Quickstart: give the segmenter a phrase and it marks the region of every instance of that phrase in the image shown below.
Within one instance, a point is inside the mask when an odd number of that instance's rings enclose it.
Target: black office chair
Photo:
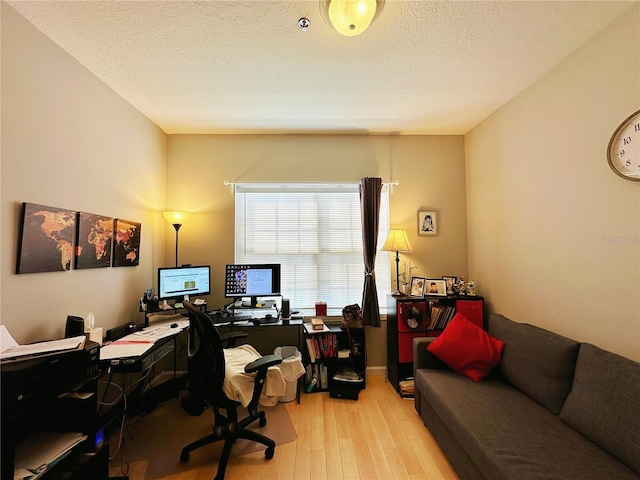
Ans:
[[[213,433],[193,442],[182,449],[180,456],[181,463],[188,461],[190,452],[202,446],[224,439],[224,446],[219,462],[217,474],[214,480],[223,480],[232,445],[239,437],[266,445],[265,457],[271,460],[275,451],[275,442],[269,438],[245,427],[257,420],[260,426],[265,426],[267,421],[264,411],[258,411],[258,404],[267,373],[267,369],[282,362],[282,357],[275,355],[266,355],[246,365],[244,369],[245,373],[256,373],[252,397],[247,407],[248,415],[239,422],[237,410],[242,404],[227,397],[223,389],[225,374],[225,362],[223,348],[233,347],[237,338],[246,337],[245,333],[235,332],[220,336],[211,318],[205,313],[185,300],[183,304],[189,315],[188,369],[189,397],[188,402],[193,410],[202,412],[207,404],[214,414]],[[226,411],[224,416],[220,410]],[[198,410],[198,405],[204,406]]]

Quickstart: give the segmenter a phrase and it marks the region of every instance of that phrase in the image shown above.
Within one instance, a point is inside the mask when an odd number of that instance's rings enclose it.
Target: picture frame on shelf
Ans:
[[[445,281],[446,287],[446,291],[447,295],[451,295],[455,294],[455,290],[454,288],[457,284],[459,280],[457,276],[444,276],[441,278]]]
[[[438,211],[434,209],[420,209],[417,213],[417,221],[418,235],[423,236],[437,236],[439,224],[438,223]]]
[[[425,284],[426,278],[424,277],[412,276],[410,286],[409,296],[413,298],[424,298]]]
[[[425,279],[425,283],[424,294],[430,296],[447,296],[447,290],[446,281],[442,279]]]

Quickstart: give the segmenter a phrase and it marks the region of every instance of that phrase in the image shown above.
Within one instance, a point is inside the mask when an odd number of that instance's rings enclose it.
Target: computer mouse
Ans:
[[[173,323],[169,326],[171,326],[171,328],[177,328],[178,326],[178,324],[177,323]]]

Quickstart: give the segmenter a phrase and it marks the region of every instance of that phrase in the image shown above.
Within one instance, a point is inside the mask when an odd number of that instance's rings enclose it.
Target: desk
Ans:
[[[99,411],[99,416],[111,387],[114,383],[113,374],[123,374],[122,380],[119,386],[123,395],[138,394],[142,396],[144,381],[151,368],[160,360],[173,352],[173,367],[174,383],[176,379],[177,353],[177,340],[180,334],[188,328],[189,322],[186,317],[179,315],[168,315],[162,319],[154,321],[150,326],[143,330],[130,334],[102,347],[100,353],[100,360],[103,370],[107,372],[108,378],[107,384],[103,393]],[[124,374],[141,373],[141,379],[127,386]],[[121,413],[116,409],[112,409],[111,418],[107,415],[104,424],[107,425]],[[133,405],[137,402],[127,402]],[[125,410],[123,414],[128,414]]]
[[[159,360],[172,351],[171,342],[174,348],[176,339],[181,332],[188,329],[189,323],[188,319],[181,315],[170,315],[165,319],[159,320],[143,330],[130,334],[102,347],[100,354],[100,360],[102,364],[113,372],[144,372]]]

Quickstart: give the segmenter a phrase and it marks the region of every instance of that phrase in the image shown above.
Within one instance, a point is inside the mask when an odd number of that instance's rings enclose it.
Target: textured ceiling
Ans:
[[[167,133],[343,133],[464,134],[574,51],[634,5],[628,1],[473,1],[387,0],[381,15],[360,37],[343,37],[323,22],[318,1],[182,1],[8,1],[17,11]],[[312,24],[306,32],[297,26],[300,17],[307,17]]]

